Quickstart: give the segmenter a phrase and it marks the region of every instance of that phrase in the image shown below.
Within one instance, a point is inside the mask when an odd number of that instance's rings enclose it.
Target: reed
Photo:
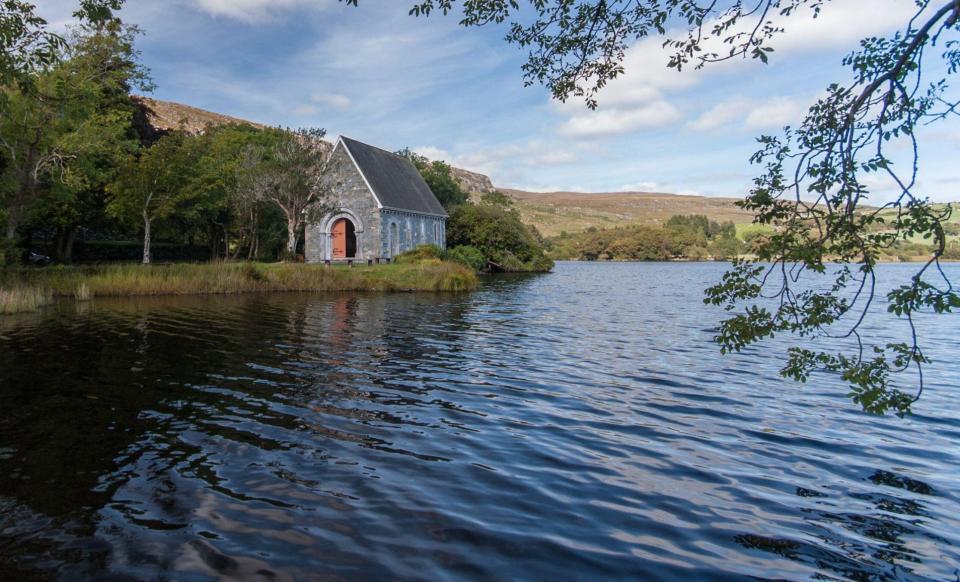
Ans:
[[[0,288],[0,314],[12,314],[37,310],[43,306],[49,304],[52,300],[52,295],[50,291],[46,289],[31,287],[15,287],[11,288]]]
[[[389,292],[412,291],[440,291],[445,292],[468,291],[478,287],[478,277],[460,264],[431,260],[411,263],[353,267],[292,264],[229,263],[152,265],[122,264],[87,267],[58,267],[14,269],[0,272],[0,312],[7,313],[35,310],[50,302],[55,297],[71,297],[82,302],[97,297],[172,295],[232,294],[257,292],[382,291]]]

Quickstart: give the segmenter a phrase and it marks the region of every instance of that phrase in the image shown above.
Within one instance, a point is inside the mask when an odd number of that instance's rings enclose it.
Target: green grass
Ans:
[[[81,302],[96,297],[233,294],[259,292],[381,291],[386,292],[419,291],[447,292],[468,291],[477,288],[478,278],[472,271],[458,264],[434,260],[412,263],[353,267],[292,264],[230,263],[151,265],[124,264],[88,267],[69,267],[25,268],[0,270],[0,312],[5,314],[36,310],[57,297],[73,298]]]

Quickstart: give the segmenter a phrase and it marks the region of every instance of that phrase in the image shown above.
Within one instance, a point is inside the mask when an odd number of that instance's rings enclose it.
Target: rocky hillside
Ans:
[[[493,191],[495,188],[491,180],[488,176],[478,173],[454,167],[451,167],[451,171],[454,177],[465,191],[473,193],[481,193]]]

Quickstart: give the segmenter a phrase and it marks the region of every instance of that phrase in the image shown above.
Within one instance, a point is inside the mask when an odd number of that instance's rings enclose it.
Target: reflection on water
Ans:
[[[497,278],[472,295],[274,295],[93,301],[0,321],[0,579],[112,577],[194,579],[462,578],[609,579],[628,577],[954,578],[960,561],[957,450],[960,426],[951,392],[960,369],[957,318],[932,319],[927,328],[929,352],[938,362],[916,416],[905,420],[864,416],[844,399],[845,386],[825,377],[801,387],[778,378],[780,345],[721,359],[709,338],[720,314],[700,304],[701,290],[720,275],[722,265],[624,264],[561,264],[553,275]],[[891,278],[908,275],[890,266]]]

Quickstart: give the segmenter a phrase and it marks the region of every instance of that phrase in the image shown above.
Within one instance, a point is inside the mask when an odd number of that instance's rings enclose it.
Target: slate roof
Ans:
[[[411,161],[403,157],[373,146],[342,136],[341,139],[380,202],[385,208],[443,216],[447,216],[446,212]]]

